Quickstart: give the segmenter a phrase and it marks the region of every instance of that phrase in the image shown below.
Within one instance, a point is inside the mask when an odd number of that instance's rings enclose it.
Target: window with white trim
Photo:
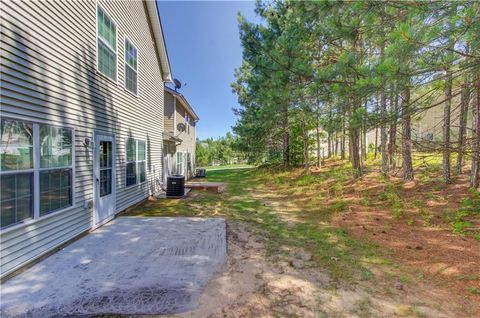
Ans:
[[[190,132],[190,118],[188,112],[185,117],[185,123],[187,131],[187,134],[191,133]]]
[[[146,181],[146,145],[145,141],[128,138],[126,142],[126,187],[131,186]]]
[[[72,205],[72,130],[68,129],[44,125],[40,125],[39,129],[40,139],[40,170],[39,174],[40,186],[40,216],[42,216]]]
[[[73,172],[73,130],[65,128],[33,123],[21,120],[2,118],[0,132],[0,168],[1,190],[1,216],[0,225],[2,229],[22,222],[29,219],[35,219],[73,205],[73,190],[72,186]],[[36,196],[38,200],[38,205],[34,204]]]
[[[176,173],[178,174],[182,174],[183,172],[183,153],[181,152],[177,152],[176,157]]]
[[[133,94],[137,95],[138,71],[137,66],[138,68],[138,53],[136,47],[125,37],[125,88]]]
[[[99,72],[116,82],[117,78],[117,29],[115,24],[111,18],[107,14],[100,5],[97,4],[97,67]]]
[[[189,176],[192,171],[193,170],[191,164],[191,153],[189,152],[187,152],[186,160],[187,164],[187,172]]]

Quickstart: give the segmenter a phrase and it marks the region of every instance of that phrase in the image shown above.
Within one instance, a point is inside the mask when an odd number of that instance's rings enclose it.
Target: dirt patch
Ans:
[[[261,235],[249,233],[244,225],[230,222],[228,228],[228,258],[223,270],[210,281],[200,299],[198,308],[191,312],[178,315],[173,317],[337,317],[382,317],[421,315],[432,317],[447,317],[458,316],[449,308],[436,309],[433,305],[410,296],[404,291],[398,291],[393,298],[381,297],[360,286],[353,286],[338,288],[333,287],[327,274],[314,267],[309,253],[301,249],[282,248],[277,255],[266,255]],[[412,303],[418,304],[412,307]]]

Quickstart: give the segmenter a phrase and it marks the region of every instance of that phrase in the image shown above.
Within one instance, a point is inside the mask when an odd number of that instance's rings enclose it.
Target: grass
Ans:
[[[471,190],[470,195],[463,198],[462,200],[460,209],[457,210],[451,222],[454,233],[464,235],[469,234],[468,229],[472,227],[472,223],[469,221],[469,217],[480,217],[480,193],[475,190]],[[478,239],[480,238],[480,232],[478,229],[475,237]],[[475,234],[475,232],[471,232],[471,234]]]

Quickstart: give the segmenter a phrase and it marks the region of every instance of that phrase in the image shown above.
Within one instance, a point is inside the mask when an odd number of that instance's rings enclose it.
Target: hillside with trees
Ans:
[[[354,177],[361,177],[368,170],[366,163],[368,154],[367,133],[375,131],[375,143],[369,147],[380,160],[375,167],[384,175],[400,175],[404,181],[414,180],[416,174],[415,155],[441,157],[441,172],[444,183],[449,184],[458,175],[468,172],[470,187],[478,188],[480,180],[480,1],[397,1],[345,2],[335,1],[304,2],[289,1],[285,2],[258,2],[256,10],[263,23],[250,23],[239,14],[240,35],[243,48],[243,64],[235,72],[236,82],[231,85],[238,96],[240,107],[235,110],[238,120],[234,128],[237,139],[236,147],[254,161],[265,163],[281,163],[285,166],[302,165],[307,169],[313,164],[319,167],[327,156],[350,160]],[[415,120],[430,109],[438,109],[443,116],[434,119],[433,129],[424,133],[414,129]],[[328,150],[321,154],[320,149],[324,141]]]

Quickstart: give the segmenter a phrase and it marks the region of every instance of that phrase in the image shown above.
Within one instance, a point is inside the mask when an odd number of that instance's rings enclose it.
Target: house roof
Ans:
[[[197,121],[199,120],[199,116],[196,113],[193,108],[189,103],[185,97],[180,93],[166,86],[165,87],[165,91],[166,91],[170,93],[174,96],[180,100],[184,107],[191,116]]]
[[[157,5],[157,1],[153,0],[144,0],[150,22],[153,32],[155,43],[161,66],[162,77],[165,82],[172,82],[172,77],[170,65],[164,37],[161,22]]]

